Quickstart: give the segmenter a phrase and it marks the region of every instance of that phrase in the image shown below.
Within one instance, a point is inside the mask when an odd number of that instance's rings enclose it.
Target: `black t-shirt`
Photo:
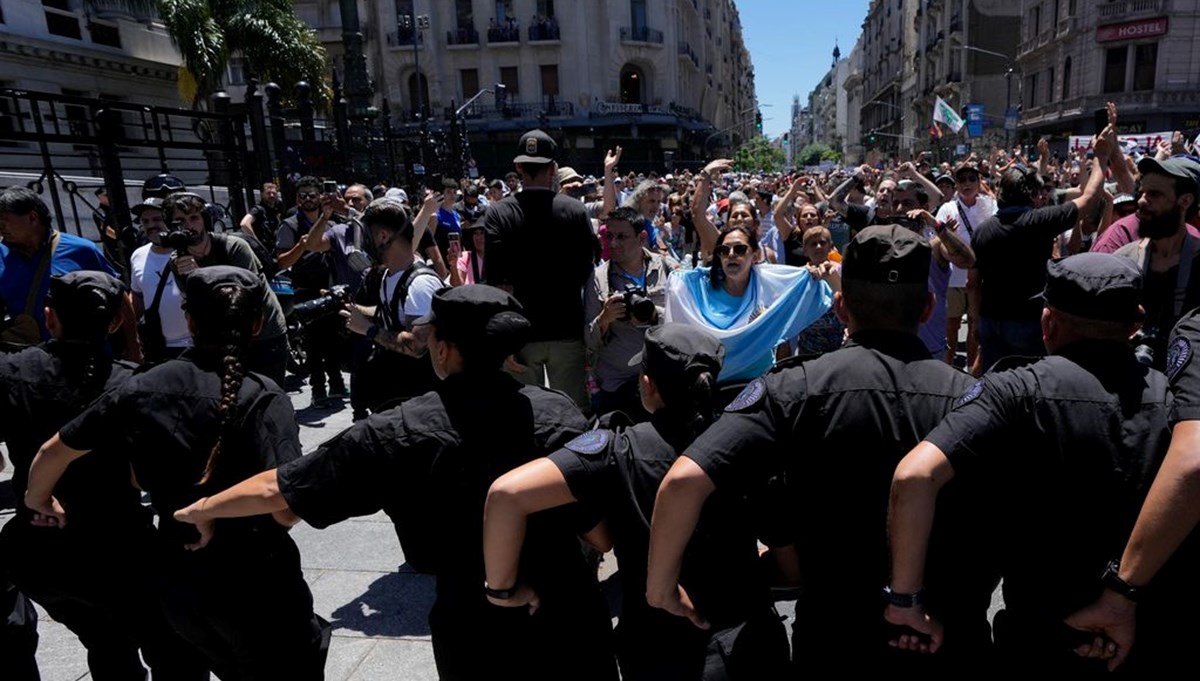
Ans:
[[[300,299],[315,296],[320,290],[329,288],[331,284],[331,267],[326,253],[305,251],[289,269],[291,279]],[[313,225],[302,212],[297,214],[281,222],[276,239],[275,251],[282,252],[290,250],[299,242],[301,237],[309,233]]]
[[[159,527],[170,543],[179,545],[196,542],[197,534],[192,526],[173,521],[172,513],[206,495],[214,494],[258,473],[302,456],[297,423],[289,397],[270,380],[250,372],[244,377],[235,407],[231,437],[224,442],[209,481],[198,485],[221,429],[218,405],[222,398],[222,358],[215,353],[191,349],[180,359],[169,361],[135,374],[121,385],[106,393],[60,431],[64,444],[75,449],[127,452],[140,487],[151,494],[152,504],[159,516]],[[279,536],[287,532],[267,515],[249,518],[218,520],[214,536],[225,534],[225,541],[264,532]]]
[[[76,348],[54,341],[13,354],[0,354],[0,441],[6,442],[13,467],[13,493],[18,502],[13,523],[28,523],[32,513],[21,501],[27,488],[29,466],[40,447],[100,395],[123,384],[133,372],[134,366],[100,357],[95,360],[89,379],[85,377],[85,355]],[[140,503],[140,494],[130,485],[127,452],[117,449],[108,449],[80,459],[68,467],[54,491],[56,497],[64,506],[74,527],[104,526],[115,528],[128,521],[141,523],[148,519]],[[109,426],[119,430],[125,425],[118,423]]]
[[[1098,596],[1102,587],[1099,577],[1108,561],[1120,556],[1150,484],[1169,443],[1166,377],[1137,363],[1125,342],[1078,341],[1031,365],[986,375],[965,393],[953,411],[926,439],[944,452],[960,479],[989,480],[988,503],[994,507],[1006,609],[1025,631],[1054,632],[1059,621]],[[1026,641],[1023,645],[1049,644],[1044,638]]]
[[[539,188],[524,190],[490,205],[482,220],[487,237],[485,264],[490,285],[511,285],[513,294],[524,306],[524,314],[533,325],[533,341],[582,339],[584,330],[583,286],[592,274],[595,239],[585,208],[579,200]]]
[[[273,206],[260,202],[251,208],[250,213],[253,220],[252,228],[257,239],[269,252],[275,253],[277,234],[281,220],[280,210],[281,204]]]
[[[886,534],[887,505],[895,466],[943,417],[972,380],[967,375],[933,359],[916,334],[861,330],[842,348],[811,361],[785,365],[750,383],[719,420],[684,453],[707,472],[719,490],[735,493],[746,490],[782,471],[786,478],[793,537],[800,550],[805,583],[818,586],[806,588],[797,605],[798,641],[807,641],[817,653],[826,648],[869,645],[872,628],[881,626],[880,590],[891,574]],[[982,588],[959,599],[985,616],[992,589]],[[932,576],[926,582],[932,593],[940,586]]]
[[[670,639],[695,638],[691,623],[648,607],[644,597],[651,521],[657,489],[680,452],[689,444],[689,439],[665,409],[654,412],[651,421],[623,429],[589,431],[548,457],[561,471],[576,500],[594,509],[606,520],[621,569],[623,603],[619,625],[627,642],[637,645],[631,638],[643,637],[649,632],[672,633]],[[756,610],[769,606],[769,594],[757,567],[757,548],[753,522],[740,498],[718,493],[710,497],[687,552],[681,580],[699,611],[719,630],[748,620]],[[642,639],[642,645],[653,645],[659,641]]]
[[[1061,205],[1032,209],[1024,207],[1006,207],[976,226],[971,244],[976,254],[976,266],[980,276],[981,315],[990,319],[1024,321],[1038,321],[1043,307],[1042,300],[1033,298],[1045,287],[1046,264],[1052,254],[1054,239],[1076,223],[1078,211],[1073,201]]]

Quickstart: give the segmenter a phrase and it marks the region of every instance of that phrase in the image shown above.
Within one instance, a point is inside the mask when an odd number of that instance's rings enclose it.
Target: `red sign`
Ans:
[[[1163,35],[1167,33],[1168,17],[1160,17],[1107,25],[1097,27],[1096,36],[1096,41],[1100,43],[1118,41],[1139,39]]]

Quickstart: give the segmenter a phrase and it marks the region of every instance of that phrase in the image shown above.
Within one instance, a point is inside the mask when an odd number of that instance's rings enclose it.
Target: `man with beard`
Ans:
[[[1200,305],[1200,285],[1190,284],[1197,269],[1193,262],[1200,253],[1200,240],[1188,234],[1186,221],[1196,215],[1200,196],[1200,164],[1186,158],[1178,157],[1160,161],[1146,156],[1138,164],[1141,182],[1137,213],[1139,241],[1122,247],[1115,253],[1132,259],[1141,268],[1144,278],[1142,304],[1146,311],[1146,318],[1136,345],[1150,353],[1140,352],[1138,357],[1158,370],[1165,370],[1167,336],[1182,314]]]

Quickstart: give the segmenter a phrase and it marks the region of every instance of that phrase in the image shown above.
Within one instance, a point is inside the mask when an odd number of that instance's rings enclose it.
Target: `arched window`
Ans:
[[[1070,92],[1072,70],[1072,61],[1071,57],[1067,57],[1064,61],[1062,75],[1063,79],[1062,84],[1062,94],[1061,99],[1065,100],[1069,98]]]
[[[644,102],[647,85],[644,74],[640,68],[631,64],[627,64],[621,69],[620,80],[620,103],[640,104]]]
[[[419,111],[427,116],[429,109],[429,92],[427,79],[424,74],[413,73],[408,80],[409,108],[414,113]],[[418,75],[419,81],[420,93],[418,99]]]

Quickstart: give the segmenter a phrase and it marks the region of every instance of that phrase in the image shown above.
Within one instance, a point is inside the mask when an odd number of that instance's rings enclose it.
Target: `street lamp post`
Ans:
[[[502,83],[495,83],[492,89],[482,89],[471,97],[461,106],[453,110],[451,122],[451,127],[455,134],[461,138],[457,143],[459,152],[455,162],[461,168],[464,158],[471,159],[469,136],[465,121],[460,120],[462,113],[472,105],[482,95],[489,93],[499,97],[506,92],[506,86]],[[463,173],[459,173],[460,178]]]
[[[414,59],[414,93],[415,113],[420,123],[420,134],[418,147],[420,164],[424,170],[425,164],[425,148],[428,136],[427,116],[425,116],[422,88],[422,75],[419,62],[419,44],[421,40],[421,31],[430,25],[428,16],[412,14],[399,16],[399,30],[409,30],[412,42]],[[398,30],[397,37],[401,34]]]
[[[963,44],[962,49],[1001,58],[1006,61],[1006,70],[1005,74],[1006,84],[1006,100],[1004,116],[1005,144],[1005,148],[1008,149],[1010,145],[1010,131],[1008,123],[1008,114],[1011,109],[1012,76],[1014,75],[1015,67],[1015,62],[1012,57],[1003,53]]]

